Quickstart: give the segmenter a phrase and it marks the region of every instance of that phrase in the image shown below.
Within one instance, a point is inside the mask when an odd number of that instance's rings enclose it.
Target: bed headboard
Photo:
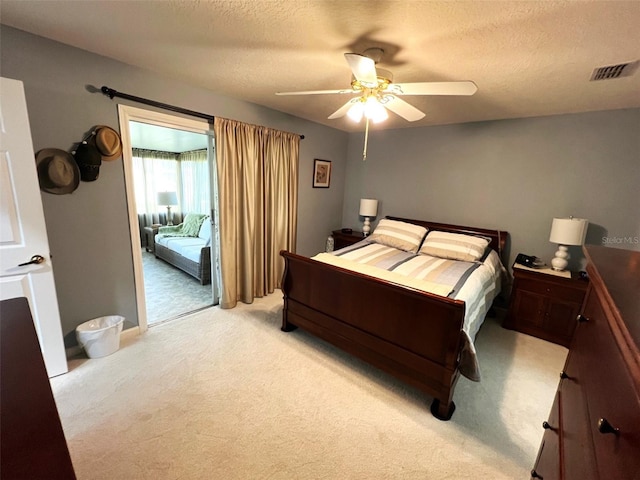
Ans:
[[[433,222],[389,216],[384,218],[415,224],[426,228],[430,231],[435,230],[455,233],[484,236],[491,239],[489,246],[498,253],[505,266],[508,262],[508,258],[505,258],[507,254],[505,250],[508,236],[508,232],[499,230],[495,230],[480,228],[437,223]]]

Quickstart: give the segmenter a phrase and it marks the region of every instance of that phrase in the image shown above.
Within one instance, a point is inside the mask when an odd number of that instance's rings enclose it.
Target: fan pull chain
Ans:
[[[365,135],[363,153],[363,161],[365,161],[366,160],[367,152],[368,134],[369,128],[369,119],[367,116],[366,120],[365,129]]]

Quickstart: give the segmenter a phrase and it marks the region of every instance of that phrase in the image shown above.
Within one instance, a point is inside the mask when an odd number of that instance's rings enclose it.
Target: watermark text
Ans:
[[[602,242],[604,245],[611,244],[627,244],[636,245],[640,244],[640,236],[630,236],[622,237],[624,236],[616,237],[618,236],[612,237],[608,237],[604,236],[606,237],[602,237]]]

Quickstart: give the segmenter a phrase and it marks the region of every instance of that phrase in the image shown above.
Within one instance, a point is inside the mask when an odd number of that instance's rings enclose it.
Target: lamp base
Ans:
[[[167,206],[167,225],[169,226],[173,226],[172,215],[170,206]]]
[[[565,270],[568,265],[568,259],[570,258],[567,246],[559,245],[558,249],[555,253],[555,257],[551,261],[552,269],[557,271],[561,271]]]
[[[365,217],[364,223],[363,226],[363,234],[365,237],[369,235],[370,231],[370,221],[369,217]]]

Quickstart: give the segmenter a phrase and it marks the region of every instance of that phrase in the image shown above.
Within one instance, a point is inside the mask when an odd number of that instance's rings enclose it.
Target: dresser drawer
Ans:
[[[588,320],[580,325],[578,332],[580,341],[589,354],[580,365],[580,375],[585,379],[584,386],[589,412],[589,419],[598,470],[601,478],[630,479],[640,477],[640,407],[639,394],[615,340],[596,293],[591,290],[585,306],[584,315]],[[607,432],[598,426],[604,419],[613,427],[620,430],[615,433]]]
[[[576,288],[569,285],[564,285],[526,278],[518,279],[518,289],[540,294],[548,297],[561,298],[565,301],[572,302],[581,303],[584,297],[584,289],[580,288]]]
[[[532,474],[532,478],[541,478],[549,480],[561,479],[560,450],[559,436],[560,434],[560,423],[559,411],[561,399],[561,394],[558,390],[547,422],[543,424],[545,430],[535,465]]]
[[[563,459],[562,478],[569,480],[594,480],[598,478],[593,449],[592,436],[589,424],[589,415],[585,387],[587,379],[582,373],[582,367],[590,353],[580,341],[581,325],[577,329],[572,348],[569,352],[564,370],[565,378],[561,380],[558,393],[561,434],[560,451]]]

